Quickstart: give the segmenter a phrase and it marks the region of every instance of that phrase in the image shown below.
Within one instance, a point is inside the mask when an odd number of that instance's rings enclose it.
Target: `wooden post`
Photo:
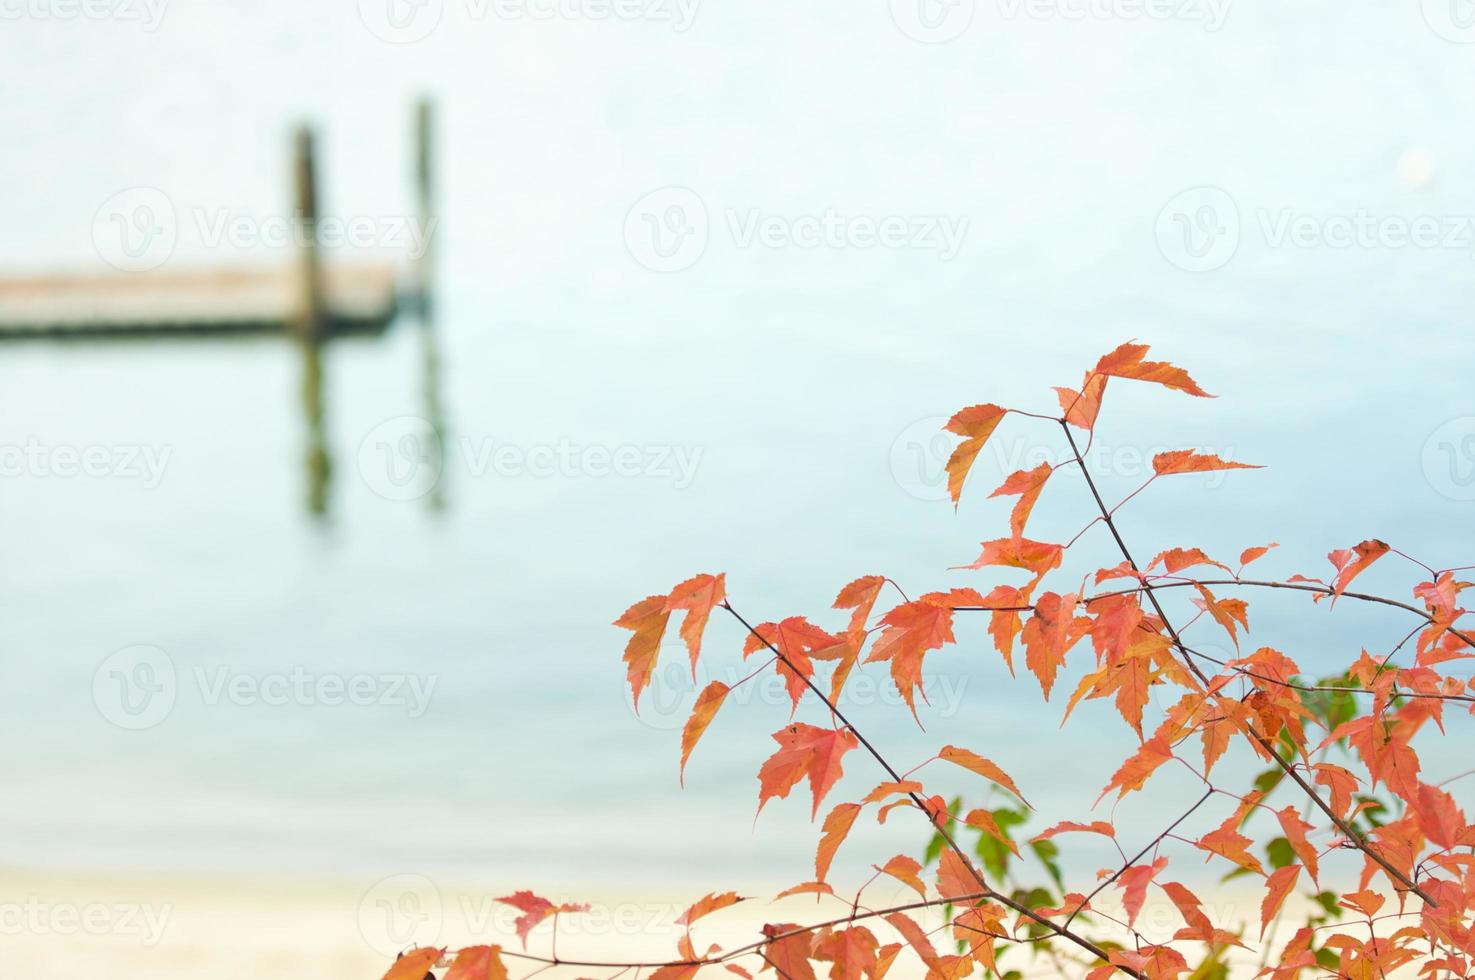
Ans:
[[[303,371],[301,392],[307,439],[308,509],[313,516],[326,515],[331,466],[325,430],[321,347],[328,334],[330,313],[326,306],[323,283],[322,263],[317,234],[319,211],[314,134],[308,126],[302,126],[295,132],[293,165],[297,238],[299,243],[296,309],[293,328],[302,356]]]
[[[420,243],[421,251],[416,263],[419,309],[426,316],[432,300],[433,272],[433,242],[437,221],[435,210],[432,163],[433,111],[429,100],[423,97],[416,106],[415,138],[416,201],[422,239]]]

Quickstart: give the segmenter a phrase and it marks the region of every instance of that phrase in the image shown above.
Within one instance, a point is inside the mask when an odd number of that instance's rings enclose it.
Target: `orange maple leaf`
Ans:
[[[963,437],[964,441],[956,447],[946,464],[949,494],[957,509],[964,482],[981,449],[1008,411],[998,405],[984,404],[963,409],[954,415],[946,425],[947,431]]]
[[[708,727],[730,692],[729,686],[722,681],[713,681],[702,691],[694,705],[692,713],[683,729],[681,744],[680,781],[684,786],[684,769],[695,746]]]
[[[445,949],[424,947],[415,949],[401,955],[384,976],[382,980],[422,980],[432,967],[436,965],[445,953]]]
[[[660,646],[669,617],[669,610],[666,596],[650,596],[632,605],[614,623],[617,627],[632,630],[633,634],[627,643],[623,658],[627,666],[627,680],[631,687],[635,710],[638,715],[641,692],[648,687],[658,658]]]
[[[1024,625],[1021,637],[1026,649],[1026,664],[1038,679],[1045,697],[1049,699],[1058,668],[1064,663],[1069,649],[1089,632],[1092,622],[1089,618],[1074,615],[1077,599],[1074,594],[1045,593],[1036,600],[1035,613]]]
[[[758,776],[760,783],[759,812],[772,797],[786,798],[791,789],[803,778],[808,777],[813,796],[812,818],[816,814],[820,802],[842,775],[842,760],[844,755],[858,746],[857,736],[847,729],[825,729],[802,723],[795,723],[771,735],[780,747],[761,767]]]
[[[1144,359],[1150,347],[1128,342],[1101,358],[1093,371],[1098,374],[1156,383],[1200,397],[1211,397],[1182,369],[1165,362],[1151,362]]]
[[[1031,470],[1021,470],[1013,473],[990,495],[991,499],[996,497],[1017,495],[1020,497],[1011,512],[1010,527],[1012,534],[1017,538],[1021,537],[1027,519],[1055,468],[1050,463],[1042,463]]]
[[[1390,546],[1378,539],[1369,539],[1357,545],[1352,549],[1343,549],[1331,552],[1327,557],[1339,571],[1332,585],[1333,595],[1333,605],[1354,579],[1390,550]]]
[[[725,601],[725,574],[716,575],[700,574],[675,587],[668,597],[667,608],[670,613],[681,609],[685,614],[679,633],[687,645],[691,663],[692,676],[695,680],[701,640],[712,610]]]
[[[816,880],[824,880],[840,845],[848,835],[862,808],[858,803],[840,803],[828,815],[822,826],[822,836],[817,849],[815,862]]]
[[[1218,455],[1199,454],[1192,450],[1179,450],[1160,453],[1153,458],[1154,473],[1158,476],[1242,469],[1264,468],[1260,466],[1223,460]]]
[[[743,653],[745,658],[760,650],[777,651],[783,655],[775,661],[775,669],[784,682],[792,703],[791,714],[795,711],[808,686],[806,680],[813,677],[814,671],[811,655],[835,646],[841,642],[838,638],[808,621],[805,617],[788,617],[779,623],[762,623],[750,633],[744,646]]]
[[[442,980],[508,980],[508,974],[501,957],[501,946],[489,945],[462,948],[459,952]],[[421,976],[413,980],[424,980]]]
[[[590,906],[586,904],[568,903],[556,904],[527,890],[522,890],[495,900],[512,906],[523,913],[514,922],[515,930],[525,949],[529,932],[549,917],[564,913],[588,912]]]
[[[1082,388],[1079,392],[1067,387],[1055,387],[1065,420],[1071,424],[1086,430],[1092,429],[1099,415],[1102,400],[1108,379],[1106,375],[1088,371],[1083,382]]]

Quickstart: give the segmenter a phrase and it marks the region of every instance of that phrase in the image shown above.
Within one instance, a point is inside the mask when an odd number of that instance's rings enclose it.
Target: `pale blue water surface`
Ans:
[[[686,32],[656,20],[498,19],[452,3],[429,38],[400,46],[376,39],[352,3],[232,2],[171,4],[157,26],[22,16],[1,24],[0,260],[6,271],[106,270],[92,236],[97,209],[128,187],[159,189],[181,216],[171,268],[286,258],[202,242],[196,214],[280,215],[287,199],[287,130],[302,116],[322,125],[326,209],[336,215],[412,215],[408,155],[413,98],[431,94],[440,112],[439,328],[450,451],[440,515],[383,482],[403,417],[425,414],[415,325],[328,351],[328,428],[337,469],[326,523],[305,515],[295,353],[274,341],[0,346],[0,443],[167,451],[161,479],[10,474],[0,484],[0,714],[7,737],[0,862],[16,867],[312,875],[452,874],[548,890],[591,882],[687,882],[753,891],[804,879],[814,840],[804,788],[753,820],[757,769],[789,711],[762,694],[719,715],[677,789],[681,672],[673,667],[639,721],[624,696],[619,611],[697,571],[726,571],[737,608],[759,620],[801,613],[838,627],[828,602],[852,576],[881,571],[914,592],[1005,580],[991,573],[949,572],[1003,530],[1008,503],[984,498],[1011,465],[1057,433],[1011,420],[983,459],[959,513],[938,499],[937,417],[982,400],[1044,410],[1099,354],[1134,336],[1191,370],[1217,401],[1114,383],[1101,431],[1109,496],[1140,483],[1142,452],[1194,446],[1268,466],[1258,472],[1163,482],[1122,512],[1140,557],[1177,544],[1224,556],[1276,539],[1267,574],[1326,574],[1325,552],[1377,535],[1438,566],[1475,561],[1471,299],[1475,268],[1475,47],[1441,38],[1414,4],[1237,3],[1216,32],[1190,20],[1033,19],[981,2],[966,33],[942,45],[908,38],[883,2],[705,3]],[[1046,822],[1079,817],[1136,741],[1106,707],[1086,705],[1059,731],[1063,703],[1090,657],[1080,649],[1047,707],[1031,677],[1008,681],[978,622],[959,622],[960,645],[930,659],[935,707],[921,733],[880,684],[854,706],[855,721],[907,767],[951,740],[984,751],[1015,774]],[[1411,624],[1396,613],[1262,596],[1251,606],[1254,636],[1327,673],[1367,647],[1384,652]],[[789,221],[829,211],[845,216],[967,219],[960,250],[742,245],[733,228],[756,213]],[[284,676],[296,669],[321,677],[411,675],[436,685],[420,715],[405,706],[209,701],[199,678]],[[120,729],[97,707],[93,676],[113,652],[143,643],[165,651],[178,677],[174,709],[152,728]],[[627,215],[653,190],[695,191],[710,217],[705,252],[682,272],[646,269],[627,246]],[[498,445],[523,454],[563,444],[699,454],[693,473],[507,475],[476,461]],[[1350,218],[1362,213],[1464,230],[1450,246],[1274,244],[1276,217]],[[1218,269],[1188,272],[1170,202],[1194,187],[1221,188],[1238,212],[1239,247]],[[1149,837],[1196,794],[1190,778],[1173,773],[1118,812],[1127,838]],[[1089,515],[1080,479],[1061,478],[1036,509],[1034,537],[1068,538]],[[921,844],[920,831],[890,823],[845,851],[846,874]],[[1468,764],[1468,726],[1424,756],[1440,779]],[[715,621],[708,678],[737,671],[738,632]],[[1117,559],[1098,529],[1083,539],[1072,576]],[[1386,560],[1366,581],[1405,595],[1414,571]],[[881,774],[856,753],[841,792],[863,794]],[[1083,845],[1082,875],[1110,858]],[[973,785],[938,772],[939,790]]]

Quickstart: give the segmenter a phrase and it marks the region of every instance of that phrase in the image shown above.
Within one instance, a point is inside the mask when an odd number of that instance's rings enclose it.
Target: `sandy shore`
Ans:
[[[292,882],[46,875],[29,872],[0,871],[0,975],[7,980],[67,980],[81,976],[126,980],[256,980],[264,976],[318,980],[379,980],[398,949],[430,944],[454,947],[492,941],[520,951],[513,924],[517,913],[494,900],[511,888],[485,892],[408,874],[361,883]],[[673,888],[667,896],[577,895],[593,905],[589,913],[562,919],[556,941],[563,960],[662,960],[672,957],[681,928],[675,921],[695,896],[687,888]],[[815,922],[847,914],[845,902],[803,896],[776,906],[765,902],[744,903],[700,924],[698,947],[716,943],[730,949],[756,939],[764,922]],[[1246,892],[1205,905],[1210,918],[1223,925],[1257,907],[1259,895]],[[1170,903],[1150,898],[1138,926],[1171,931],[1179,924]],[[915,893],[899,888],[869,891],[867,905],[879,907],[914,901]],[[551,951],[551,928],[546,924],[532,934],[528,951],[545,955]],[[921,975],[920,965],[903,956],[890,976],[899,980]],[[549,978],[610,975],[588,968],[544,973]],[[1030,977],[1061,975],[1047,961],[1037,961],[1027,972]],[[514,976],[524,976],[537,965],[508,959]],[[866,923],[886,942],[896,937],[875,920]],[[555,902],[571,897],[550,893]]]

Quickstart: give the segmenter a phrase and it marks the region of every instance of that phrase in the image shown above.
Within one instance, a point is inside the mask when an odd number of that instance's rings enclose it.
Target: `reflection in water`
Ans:
[[[325,428],[323,388],[322,347],[326,337],[329,316],[323,300],[321,256],[318,238],[318,202],[313,132],[304,126],[297,131],[294,141],[294,184],[296,195],[295,219],[299,226],[299,241],[304,243],[299,255],[299,288],[297,315],[293,327],[302,355],[302,406],[306,425],[308,489],[307,506],[310,515],[320,518],[327,515],[332,466]]]
[[[437,221],[434,198],[432,159],[433,120],[429,102],[423,100],[417,105],[416,124],[416,183],[418,208],[425,234],[416,264],[417,282],[417,306],[422,348],[422,377],[426,420],[429,424],[426,452],[433,471],[439,475],[427,498],[431,512],[442,512],[446,506],[445,486],[447,475],[444,460],[446,429],[440,386],[441,360],[435,321],[436,312],[433,301],[433,252],[434,232]]]

